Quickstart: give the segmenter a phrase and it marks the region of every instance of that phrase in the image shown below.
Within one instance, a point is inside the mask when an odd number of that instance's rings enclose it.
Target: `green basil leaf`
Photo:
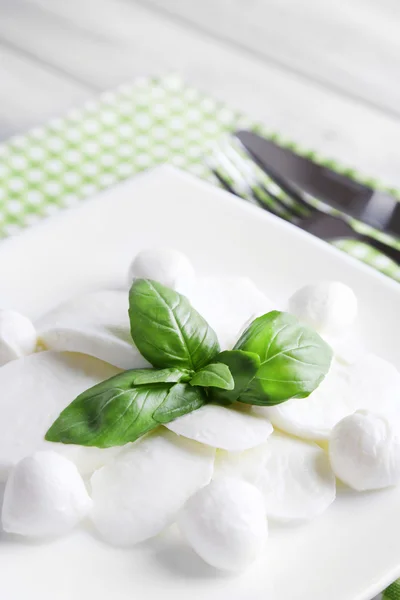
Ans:
[[[161,368],[168,367],[174,367],[192,370],[197,370],[212,361],[213,357],[219,352],[219,346],[216,334],[208,324],[190,304],[187,298],[155,281],[144,279],[136,279],[131,288],[129,298],[129,313],[132,339],[141,353],[153,366]]]
[[[136,440],[162,423],[167,423],[177,417],[197,409],[205,403],[206,397],[204,392],[185,383],[169,384],[162,383],[144,384],[132,387],[118,387],[113,383],[117,376],[86,391],[75,399],[60,415],[47,432],[45,438],[49,441],[103,448],[123,445]]]
[[[221,363],[213,363],[204,367],[195,374],[190,381],[190,385],[195,386],[220,388],[224,390],[233,390],[234,386],[234,380],[228,366]]]
[[[166,368],[164,369],[140,369],[128,371],[125,373],[130,373],[132,382],[131,386],[134,386],[157,383],[170,383],[189,382],[194,372],[185,369],[171,368]]]
[[[153,418],[158,422],[163,424],[167,423],[176,418],[198,409],[206,403],[207,399],[205,392],[201,389],[192,387],[186,383],[181,383],[173,386],[170,390],[165,400],[156,410],[153,415]]]
[[[300,323],[296,317],[285,312],[273,311],[254,320],[242,335],[234,348],[255,353],[260,357],[261,363],[256,375],[245,390],[240,394],[239,401],[252,404],[265,405],[277,404],[292,398],[304,398],[313,392],[323,380],[329,369],[332,358],[332,351],[329,345],[312,329]]]
[[[123,445],[136,440],[144,434],[158,426],[158,422],[153,419],[153,414],[166,398],[173,384],[148,384],[126,389],[111,387],[98,391],[96,386],[77,397],[60,415],[47,432],[45,438],[49,441],[103,448]]]
[[[225,351],[216,356],[214,360],[226,365],[229,369],[234,381],[234,386],[232,390],[220,390],[214,389],[210,390],[211,400],[221,403],[231,403],[236,401],[242,393],[249,385],[256,374],[261,363],[259,356],[253,353],[240,350]]]
[[[157,369],[147,368],[149,369],[138,369],[125,371],[96,385],[82,393],[78,398],[85,399],[99,393],[104,391],[109,392],[110,389],[115,388],[122,390],[127,390],[136,386],[149,384],[162,383],[175,383],[189,381],[193,375],[193,372],[188,370],[175,368]]]

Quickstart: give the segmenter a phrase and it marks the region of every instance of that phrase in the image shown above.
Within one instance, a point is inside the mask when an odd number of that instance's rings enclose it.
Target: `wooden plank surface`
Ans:
[[[187,23],[241,48],[245,51],[289,71],[300,73],[312,81],[322,83],[327,87],[400,116],[400,2],[396,0],[351,0],[344,2],[333,0],[205,0],[194,2],[183,0],[140,0],[144,4],[156,7],[164,13],[177,18],[182,23]]]
[[[131,0],[23,0],[0,0],[0,38],[10,42],[73,79],[100,90],[111,87],[142,74],[159,74],[174,70],[182,74],[188,81],[257,119],[264,121],[271,130],[278,131],[285,137],[296,141],[306,148],[312,148],[392,184],[400,185],[400,158],[398,150],[400,135],[400,120],[364,102],[332,90],[317,82],[258,57],[252,56],[242,50],[188,26],[153,9]]]
[[[89,88],[71,81],[26,56],[0,43],[0,141],[16,133],[24,131],[56,115],[61,114],[71,107],[82,102],[94,93]]]

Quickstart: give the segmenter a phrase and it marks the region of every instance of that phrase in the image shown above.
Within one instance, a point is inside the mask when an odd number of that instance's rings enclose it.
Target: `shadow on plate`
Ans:
[[[187,579],[212,579],[229,577],[229,573],[222,572],[210,566],[201,559],[192,549],[183,538],[175,526],[172,527],[156,538],[145,543],[152,557],[160,566],[176,576],[183,577]]]
[[[217,577],[227,577],[227,575],[208,565],[182,540],[180,543],[170,544],[172,545],[159,548],[155,551],[154,556],[158,563],[172,573],[181,577],[193,579],[214,579]]]

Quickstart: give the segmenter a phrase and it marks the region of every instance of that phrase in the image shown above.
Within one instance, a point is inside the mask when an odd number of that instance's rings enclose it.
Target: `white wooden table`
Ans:
[[[164,74],[172,71],[179,72],[191,83],[255,117],[286,137],[381,179],[389,184],[400,185],[400,3],[396,0],[346,0],[187,0],[0,0],[0,140],[43,122],[105,89],[144,74]]]

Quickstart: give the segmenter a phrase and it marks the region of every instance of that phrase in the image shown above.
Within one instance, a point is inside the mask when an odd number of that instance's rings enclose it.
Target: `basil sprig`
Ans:
[[[132,284],[129,296],[129,312],[132,340],[142,354],[155,368],[131,370],[121,373],[83,392],[64,410],[46,433],[48,441],[104,448],[123,445],[136,440],[159,425],[191,412],[212,401],[227,405],[236,401],[259,405],[275,404],[291,398],[301,398],[309,395],[322,381],[330,366],[332,351],[319,335],[287,313],[273,311],[253,321],[240,338],[232,351],[221,352],[215,332],[191,305],[185,297],[155,281],[139,279]]]

